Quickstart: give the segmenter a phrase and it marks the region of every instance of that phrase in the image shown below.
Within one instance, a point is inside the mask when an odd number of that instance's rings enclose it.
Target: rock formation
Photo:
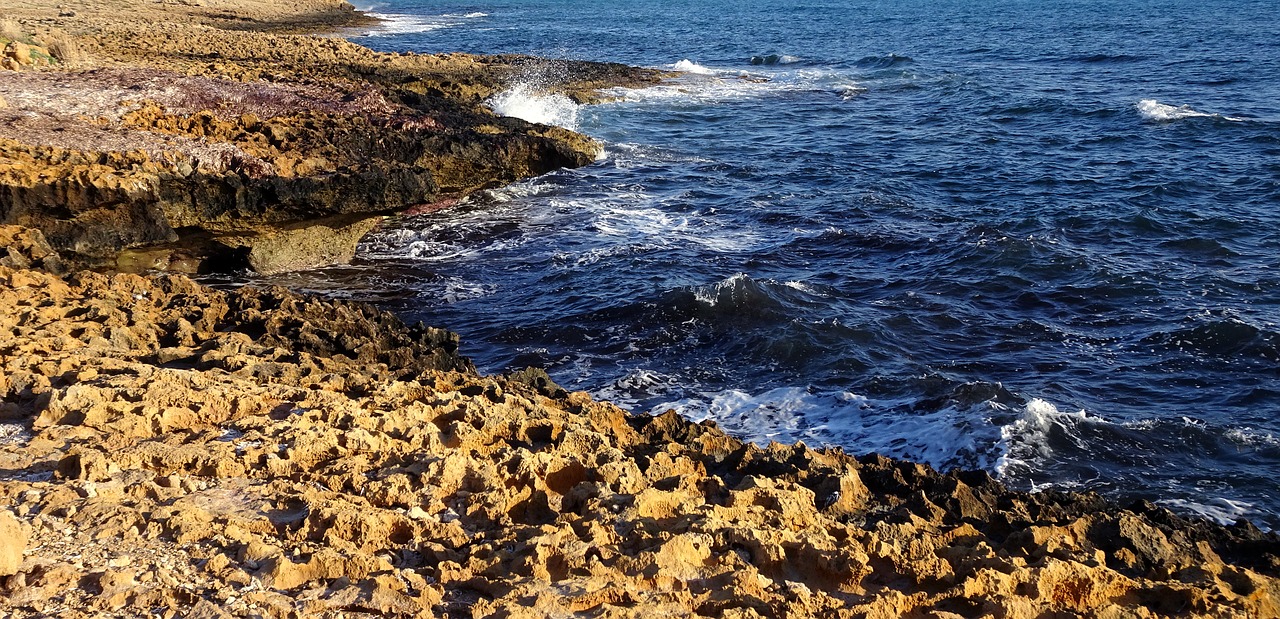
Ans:
[[[457,338],[355,303],[319,300],[279,290],[212,291],[180,275],[56,274],[0,266],[0,541],[16,539],[6,509],[31,533],[21,565],[0,582],[0,610],[12,617],[144,616],[161,607],[168,616],[343,616],[1090,617],[1280,617],[1280,539],[1242,522],[1231,527],[1184,519],[1148,503],[1120,507],[1093,495],[1013,492],[981,472],[940,473],[920,464],[799,445],[754,446],[675,415],[637,416],[581,393],[567,393],[538,370],[482,378],[457,352]],[[30,232],[0,227],[2,238],[26,240],[8,259],[18,264],[47,260],[49,248]]]
[[[282,34],[278,32],[361,21],[343,1],[303,3],[296,13],[280,15],[279,2],[235,0],[163,13],[160,21],[144,24],[95,10],[99,3],[68,4],[60,11],[0,5],[2,14],[26,16],[21,26],[51,41],[74,41],[79,60],[59,62],[44,51],[46,69],[0,73],[6,105],[0,106],[0,222],[41,229],[53,245],[75,264],[116,269],[196,271],[251,269],[267,273],[349,261],[359,238],[385,214],[452,199],[475,190],[593,161],[600,146],[572,131],[496,116],[483,106],[484,99],[529,75],[556,75],[548,84],[582,99],[603,86],[652,83],[656,73],[618,65],[544,61],[527,57],[427,56],[377,53],[340,39]],[[6,54],[31,54],[35,48],[14,40]]]

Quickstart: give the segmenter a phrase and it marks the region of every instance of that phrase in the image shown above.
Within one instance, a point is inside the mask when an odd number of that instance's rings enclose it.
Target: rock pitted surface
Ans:
[[[482,378],[458,355],[456,338],[357,304],[319,300],[278,290],[215,292],[178,275],[55,275],[0,265],[0,540],[13,539],[6,511],[31,532],[21,564],[0,582],[0,613],[15,617],[152,616],[271,617],[347,616],[490,617],[1280,617],[1280,540],[1245,523],[1229,526],[1186,520],[1148,503],[1119,507],[1092,495],[1012,492],[982,472],[939,473],[923,465],[800,445],[756,447],[675,415],[637,416],[581,393],[567,393],[538,370]]]
[[[129,13],[104,10],[103,2],[71,2],[59,10],[0,0],[0,14],[16,16],[31,40],[50,40],[78,49],[76,59],[50,60],[42,70],[0,71],[0,222],[41,229],[51,244],[76,264],[116,269],[202,271],[248,268],[267,273],[349,261],[360,236],[374,225],[380,215],[454,199],[469,192],[593,161],[600,147],[588,138],[567,130],[496,116],[483,106],[484,99],[520,80],[537,78],[582,100],[602,86],[651,84],[657,73],[618,65],[550,61],[515,56],[381,54],[339,39],[280,33],[365,22],[346,2],[317,0],[288,6],[265,0],[229,0],[147,11],[155,20],[124,19]]]

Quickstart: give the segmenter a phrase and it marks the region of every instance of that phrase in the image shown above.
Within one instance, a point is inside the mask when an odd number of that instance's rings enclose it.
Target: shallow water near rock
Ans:
[[[658,88],[614,92],[617,102],[582,107],[536,94],[555,74],[529,75],[493,106],[503,112],[570,126],[607,143],[601,161],[468,198],[451,210],[396,220],[365,240],[354,265],[270,278],[273,283],[366,301],[462,334],[463,350],[485,371],[543,365],[558,382],[645,412],[673,408],[695,418],[710,418],[752,440],[804,441],[995,472],[1017,488],[1095,489],[1118,499],[1143,498],[1228,522],[1242,515],[1272,529],[1280,524],[1280,276],[1276,270],[1280,247],[1280,24],[1270,3],[1080,1],[1043,5],[1011,2],[703,3],[523,1],[389,2],[374,9],[399,21],[357,42],[385,51],[521,52],[679,69],[688,74]]]

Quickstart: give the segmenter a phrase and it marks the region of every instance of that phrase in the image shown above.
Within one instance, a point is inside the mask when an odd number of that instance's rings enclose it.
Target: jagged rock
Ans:
[[[52,595],[86,615],[166,605],[190,614],[207,601],[233,616],[250,616],[249,603],[284,617],[342,612],[405,615],[461,611],[529,617],[577,613],[824,617],[895,616],[1275,616],[1280,595],[1280,539],[1256,529],[1187,521],[1148,503],[1121,508],[1092,495],[1012,492],[983,473],[939,473],[928,467],[873,455],[855,459],[838,450],[742,444],[710,423],[692,423],[673,413],[638,417],[579,393],[560,394],[538,370],[497,378],[480,377],[457,353],[454,335],[402,323],[361,304],[317,300],[280,290],[213,292],[179,276],[79,274],[70,279],[0,266],[0,330],[14,342],[0,352],[0,396],[32,432],[29,441],[0,445],[0,467],[17,473],[0,490],[33,531],[33,550],[0,606],[37,616]],[[151,558],[122,562],[125,552]]]
[[[539,71],[560,76],[561,89],[586,99],[596,88],[656,81],[659,73],[616,65],[564,61],[545,69],[547,62],[520,56],[414,55],[380,54],[340,39],[273,35],[168,22],[151,28],[94,19],[76,20],[98,41],[93,56],[110,67],[73,72],[43,71],[0,76],[8,107],[0,109],[0,222],[38,228],[66,258],[92,266],[131,270],[230,271],[249,267],[270,273],[348,260],[358,238],[382,215],[453,201],[467,193],[562,168],[591,164],[601,149],[596,142],[575,132],[492,115],[482,102],[520,76]],[[211,20],[225,26],[227,7]],[[216,55],[218,63],[191,61]]]
[[[1091,494],[1013,492],[980,471],[941,473],[920,464],[798,445],[745,445],[710,422],[692,423],[672,411],[650,418],[564,390],[538,369],[496,378],[478,376],[451,332],[403,322],[363,304],[318,299],[277,289],[217,292],[182,277],[81,272],[62,278],[63,261],[200,270],[220,255],[289,266],[300,258],[262,241],[285,229],[326,245],[302,223],[342,215],[334,231],[416,198],[446,204],[449,196],[581,161],[593,145],[571,132],[493,117],[475,106],[514,74],[539,69],[533,58],[377,54],[341,40],[246,32],[348,23],[355,14],[337,0],[224,0],[213,11],[188,2],[163,6],[179,23],[112,22],[109,1],[74,5],[108,69],[85,75],[34,71],[2,76],[9,105],[0,128],[43,136],[39,145],[1,137],[0,219],[42,226],[50,244],[30,229],[0,226],[0,505],[0,575],[0,615],[17,617],[176,616],[236,617],[433,616],[1007,617],[1280,617],[1280,538],[1244,523],[1230,526],[1184,519],[1149,503],[1120,507]],[[578,63],[572,95],[640,76],[618,66]],[[55,101],[96,122],[75,124],[39,111],[63,85],[85,95]],[[53,6],[27,2],[18,18],[52,19]],[[116,109],[140,84],[153,100]]]
[[[40,231],[18,226],[0,225],[0,253],[0,265],[16,269],[27,269],[34,268],[56,274],[64,273],[66,268],[61,256],[49,245]]]

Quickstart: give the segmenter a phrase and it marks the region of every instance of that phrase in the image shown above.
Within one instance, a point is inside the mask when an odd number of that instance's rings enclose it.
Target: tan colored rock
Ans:
[[[0,510],[0,576],[5,576],[17,573],[19,567],[22,563],[24,552],[27,548],[28,536],[26,531],[19,520],[10,512],[6,510]]]
[[[32,47],[19,41],[10,41],[2,52],[4,56],[13,60],[20,65],[29,65],[33,64],[32,51]]]
[[[270,274],[307,269],[327,265],[349,263],[354,257],[359,240],[379,223],[381,217],[362,217],[352,221],[348,218],[299,224],[277,229],[266,230],[250,236],[219,236],[219,242],[234,247],[244,247],[248,249],[248,263],[257,273]]]
[[[299,295],[280,289],[215,292],[184,277],[80,272],[65,278],[33,267],[49,257],[31,230],[0,227],[10,249],[0,262],[0,420],[15,424],[0,448],[0,500],[22,518],[0,511],[0,616],[143,616],[160,607],[177,616],[328,617],[367,614],[384,616],[815,617],[1093,617],[1280,617],[1280,537],[1244,524],[1228,526],[1183,518],[1152,504],[1119,507],[1093,494],[1013,492],[983,472],[940,472],[916,463],[796,445],[747,445],[708,422],[693,423],[674,413],[635,415],[583,393],[566,393],[536,371],[484,378],[459,354],[456,335],[402,321],[365,305]]]

